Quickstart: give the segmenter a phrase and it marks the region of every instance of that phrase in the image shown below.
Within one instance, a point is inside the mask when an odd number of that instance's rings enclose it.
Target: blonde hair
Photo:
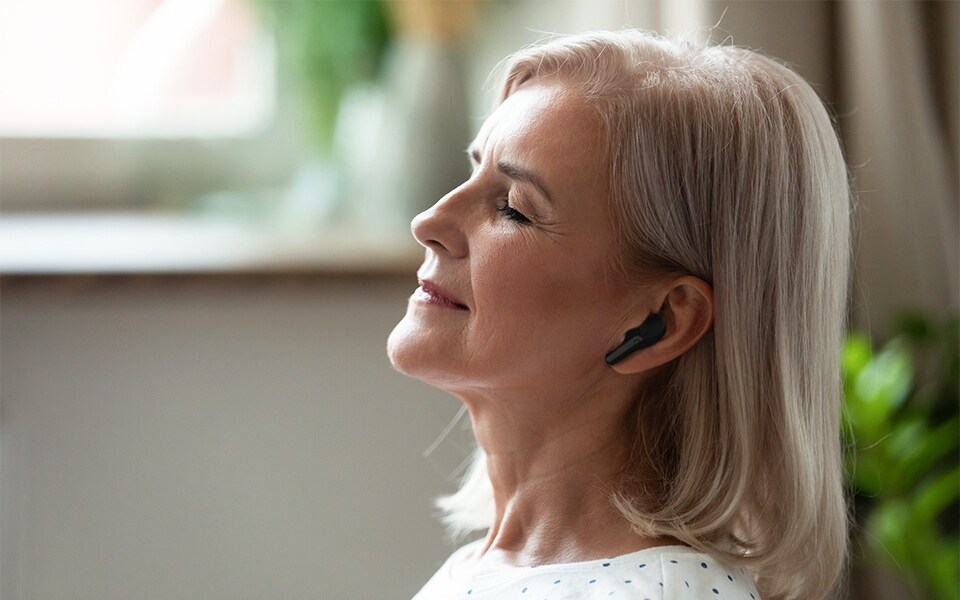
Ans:
[[[613,271],[625,282],[638,284],[664,274],[693,274],[714,286],[715,325],[697,344],[658,373],[634,403],[635,448],[628,473],[612,500],[639,535],[672,537],[752,573],[763,598],[771,600],[821,599],[836,591],[847,565],[849,506],[845,498],[840,423],[842,390],[838,359],[846,326],[850,278],[853,199],[842,151],[829,114],[811,86],[783,64],[745,48],[678,43],[636,30],[567,35],[521,51],[510,58],[500,101],[530,80],[552,78],[581,93],[604,122],[614,224],[621,243],[621,254],[610,258]],[[483,454],[479,450],[458,492],[437,501],[452,530],[487,529],[492,521],[492,497]]]

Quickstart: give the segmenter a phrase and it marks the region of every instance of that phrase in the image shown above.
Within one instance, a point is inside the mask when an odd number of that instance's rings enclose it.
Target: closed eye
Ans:
[[[520,224],[527,225],[532,224],[532,221],[511,206],[507,198],[503,198],[503,204],[497,207],[498,212],[507,218]]]

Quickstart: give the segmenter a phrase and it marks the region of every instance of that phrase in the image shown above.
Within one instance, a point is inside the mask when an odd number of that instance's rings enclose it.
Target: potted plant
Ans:
[[[845,398],[843,417],[848,483],[855,502],[854,560],[862,566],[894,573],[919,597],[955,600],[960,596],[960,540],[958,536],[958,505],[960,498],[960,430],[958,374],[960,370],[957,316],[940,323],[919,314],[903,314],[897,319],[894,337],[878,350],[873,349],[869,337],[854,331],[847,338],[841,360]]]
[[[334,134],[338,111],[342,97],[347,90],[362,82],[373,80],[378,76],[392,33],[392,27],[385,3],[379,0],[254,0],[264,24],[274,35],[282,81],[293,86],[299,107],[313,132],[314,141],[328,150]]]

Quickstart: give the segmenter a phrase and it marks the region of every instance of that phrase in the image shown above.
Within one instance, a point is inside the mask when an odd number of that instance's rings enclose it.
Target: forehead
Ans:
[[[581,96],[557,83],[534,82],[518,89],[501,103],[483,125],[472,146],[480,151],[484,161],[489,157],[516,163],[540,173],[549,187],[561,196],[569,196],[568,189],[581,195],[589,189],[598,194],[597,186],[603,182],[602,171],[600,134],[601,130],[599,117]]]

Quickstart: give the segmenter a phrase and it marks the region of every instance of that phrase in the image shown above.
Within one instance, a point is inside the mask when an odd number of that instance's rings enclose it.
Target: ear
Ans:
[[[657,309],[649,312],[659,312],[666,324],[666,334],[652,346],[637,351],[610,368],[621,374],[635,374],[652,369],[669,362],[684,353],[705,335],[712,325],[714,318],[714,300],[712,287],[702,279],[692,276],[684,276],[667,281],[656,289],[655,298]],[[650,314],[638,315],[637,322],[629,326],[635,327],[641,324]],[[618,339],[608,349],[612,349],[622,342],[623,331]]]

